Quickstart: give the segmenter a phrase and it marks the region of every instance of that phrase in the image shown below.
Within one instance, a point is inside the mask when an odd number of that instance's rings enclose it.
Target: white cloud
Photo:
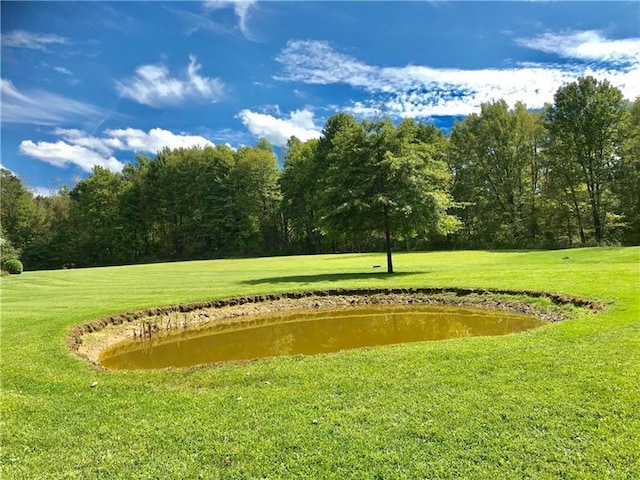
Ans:
[[[325,85],[344,84],[370,94],[371,98],[342,108],[365,117],[375,113],[386,113],[399,117],[428,117],[434,115],[465,115],[478,111],[481,103],[501,99],[512,105],[521,100],[530,108],[540,108],[553,99],[553,95],[559,87],[584,75],[591,75],[599,79],[607,79],[621,90],[628,99],[640,95],[640,61],[636,61],[636,38],[625,41],[609,41],[588,31],[586,35],[571,34],[563,46],[557,48],[567,54],[586,56],[585,49],[593,48],[591,55],[598,58],[627,59],[628,65],[618,68],[614,66],[602,67],[576,64],[556,65],[523,65],[513,68],[491,68],[474,70],[435,68],[425,66],[383,67],[367,64],[355,58],[336,51],[326,42],[297,40],[289,42],[276,58],[283,66],[283,74],[275,78],[279,80]],[[557,36],[557,45],[562,45],[561,36]],[[615,53],[604,53],[609,46]],[[541,41],[537,46],[541,48],[547,44]],[[546,43],[552,37],[545,37]]]
[[[386,108],[381,102],[377,107],[374,101],[363,102],[357,101],[342,109],[349,113],[355,116],[360,117],[366,117],[368,118],[375,117],[381,114],[383,109]]]
[[[59,136],[66,142],[75,146],[79,146],[87,148],[96,152],[104,156],[108,156],[112,154],[114,145],[110,145],[109,139],[103,139],[91,136],[82,130],[74,129],[66,129],[58,128],[53,131],[54,134]]]
[[[563,33],[548,32],[533,38],[520,38],[515,40],[519,45],[548,53],[553,53],[566,58],[622,63],[640,63],[640,38],[634,38],[615,40],[604,38],[598,30],[588,30],[586,31],[571,31]]]
[[[249,18],[251,9],[256,5],[256,1],[245,0],[235,2],[234,8],[237,18],[238,16],[239,27],[244,36],[251,39],[251,34],[248,28],[247,22]]]
[[[60,138],[55,142],[35,142],[28,140],[21,142],[19,149],[20,153],[46,162],[58,167],[64,167],[70,164],[76,165],[86,171],[90,171],[96,164],[114,171],[120,171],[125,165],[114,157],[114,151],[129,152],[144,152],[155,153],[165,147],[172,149],[176,148],[198,146],[215,146],[212,142],[201,136],[177,134],[167,130],[156,128],[146,131],[130,128],[123,129],[105,130],[102,137],[93,136],[82,130],[57,128],[52,133]]]
[[[138,152],[148,152],[155,153],[165,147],[173,149],[178,148],[188,148],[194,146],[215,146],[211,141],[201,136],[193,136],[189,135],[175,134],[170,131],[158,128],[152,129],[147,133],[139,129],[128,128],[126,129],[106,130],[104,133],[108,136],[105,140],[109,146],[122,150],[130,150]]]
[[[0,35],[0,39],[2,46],[6,46],[20,48],[25,48],[41,50],[47,50],[46,46],[55,44],[62,45],[69,44],[68,38],[53,34],[46,34],[29,32],[21,30],[15,30],[8,33]]]
[[[252,10],[257,6],[257,0],[208,0],[204,2],[205,8],[209,10],[215,10],[232,6],[235,14],[238,20],[238,27],[244,36],[250,40],[254,40],[248,26],[248,22]]]
[[[65,75],[73,75],[71,71],[64,67],[56,66],[52,68],[58,72]]]
[[[313,121],[313,113],[308,110],[297,110],[290,113],[288,119],[280,119],[268,114],[254,112],[250,110],[246,109],[240,112],[238,116],[251,133],[257,136],[266,138],[270,143],[278,145],[285,145],[291,136],[295,136],[303,142],[313,138],[319,138],[322,134]]]
[[[201,136],[178,134],[159,128],[150,129],[149,132],[133,128],[105,130],[103,138],[92,136],[81,130],[73,129],[63,129],[57,128],[52,133],[61,137],[64,141],[76,146],[86,147],[106,157],[112,154],[114,150],[155,153],[166,147],[171,149],[180,148],[188,148],[194,146],[214,146],[213,142]]]
[[[10,80],[2,78],[0,83],[2,99],[1,110],[2,122],[13,123],[24,123],[44,125],[58,125],[81,120],[93,120],[106,117],[106,112],[92,105],[42,90],[33,90],[21,93]]]
[[[143,65],[137,68],[134,76],[120,81],[116,81],[116,89],[120,96],[129,98],[139,103],[155,107],[177,105],[190,100],[200,100],[217,101],[223,94],[224,84],[219,78],[202,77],[199,73],[201,67],[195,56],[190,56],[190,62],[186,69],[179,77],[172,77],[167,67],[163,64],[149,65]]]
[[[30,140],[25,140],[20,143],[19,150],[22,154],[41,160],[57,167],[63,168],[70,164],[76,165],[85,171],[89,172],[95,166],[100,166],[113,171],[119,171],[123,168],[124,164],[112,156],[105,158],[98,153],[85,147],[78,145],[72,145],[60,140],[54,143],[41,141],[35,143]]]

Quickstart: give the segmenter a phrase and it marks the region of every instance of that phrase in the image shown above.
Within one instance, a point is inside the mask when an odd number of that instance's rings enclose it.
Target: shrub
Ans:
[[[23,265],[21,261],[17,259],[10,259],[5,262],[3,266],[3,269],[7,271],[8,273],[13,274],[21,274],[23,271]]]

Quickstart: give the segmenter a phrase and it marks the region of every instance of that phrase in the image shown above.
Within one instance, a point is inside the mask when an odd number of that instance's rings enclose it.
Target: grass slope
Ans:
[[[209,261],[63,271],[31,272],[2,279],[1,373],[2,381],[1,478],[477,478],[640,478],[640,248],[609,248],[543,252],[445,252],[395,255],[399,275],[378,274],[371,266],[385,262],[383,255],[344,255]],[[525,334],[400,345],[349,351],[323,356],[282,358],[209,368],[144,372],[98,372],[66,351],[63,338],[71,325],[103,315],[143,307],[266,292],[369,286],[449,286],[547,290],[612,302],[606,313],[555,324]]]

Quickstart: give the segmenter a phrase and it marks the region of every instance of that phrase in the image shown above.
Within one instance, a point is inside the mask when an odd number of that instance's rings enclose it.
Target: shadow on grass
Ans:
[[[307,275],[284,276],[278,277],[268,277],[243,281],[242,283],[249,285],[255,285],[271,283],[307,283],[336,282],[350,280],[373,279],[385,279],[416,275],[420,275],[429,272],[399,272],[390,274],[386,272],[365,272],[357,273],[343,273],[329,274]]]

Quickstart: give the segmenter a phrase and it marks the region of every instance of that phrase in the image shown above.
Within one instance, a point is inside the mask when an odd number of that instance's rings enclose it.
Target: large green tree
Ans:
[[[72,262],[72,247],[74,243],[74,237],[69,230],[70,206],[70,197],[68,188],[63,188],[56,193],[48,196],[36,196],[34,200],[36,211],[32,226],[34,234],[33,238],[23,257],[25,264],[34,269],[49,269],[62,267]]]
[[[318,204],[317,199],[319,194],[317,169],[316,165],[318,140],[313,139],[303,143],[294,136],[288,140],[287,148],[284,158],[284,167],[279,179],[282,196],[282,209],[286,219],[289,241],[302,248],[305,253],[318,253],[321,248],[321,234],[319,226]]]
[[[334,233],[375,234],[384,236],[388,272],[393,274],[392,240],[404,237],[453,230],[457,224],[456,219],[446,213],[453,203],[449,191],[450,175],[445,161],[436,159],[431,145],[420,141],[416,134],[417,129],[410,119],[396,128],[388,119],[358,122],[341,118],[341,123],[331,139],[331,147],[326,157],[327,164],[324,176],[322,199],[325,227]]]
[[[455,175],[453,195],[467,206],[459,213],[466,223],[463,233],[475,246],[486,245],[505,247],[523,247],[536,245],[540,230],[538,198],[540,185],[540,151],[544,134],[539,114],[527,111],[523,104],[519,103],[511,111],[504,100],[483,104],[479,114],[472,114],[460,122],[456,122],[451,134],[450,157],[451,166]]]
[[[623,120],[626,108],[626,103],[620,90],[605,80],[601,81],[589,76],[559,88],[554,96],[554,103],[547,108],[545,114],[545,124],[549,134],[549,143],[550,165],[552,171],[565,178],[567,191],[576,198],[582,186],[586,189],[591,225],[596,243],[602,242],[605,237],[607,216],[614,209],[610,195],[613,177],[612,172],[621,157],[620,151]],[[577,198],[575,204],[578,222],[583,222]]]
[[[184,258],[210,258],[229,252],[229,246],[233,240],[231,231],[234,227],[233,205],[231,177],[235,162],[235,155],[232,149],[226,146],[163,149],[147,168],[146,179],[146,187],[142,189],[140,200],[144,202],[144,206],[150,208],[152,219],[152,243],[158,256],[169,259]]]
[[[69,223],[72,233],[71,241],[73,246],[73,264],[81,266],[96,266],[122,263],[123,259],[122,236],[123,226],[120,217],[119,201],[123,186],[123,178],[121,174],[112,172],[105,168],[95,165],[90,176],[79,182],[69,193],[71,202],[70,206]]]
[[[122,172],[124,184],[119,200],[120,219],[124,228],[120,232],[122,243],[124,247],[123,258],[128,263],[135,263],[153,259],[154,226],[154,206],[155,196],[149,181],[149,172],[152,162],[151,158],[141,155],[137,155],[134,162],[126,164]]]
[[[235,161],[230,173],[230,180],[232,207],[233,242],[237,252],[246,255],[273,254],[279,250],[281,241],[281,224],[279,216],[280,191],[278,184],[278,172],[277,159],[270,144],[262,138],[254,147],[241,147],[235,154]]]
[[[616,166],[614,173],[614,181],[613,188],[618,198],[618,210],[623,218],[624,228],[624,238],[627,243],[638,245],[640,241],[640,96],[630,106],[624,122],[620,161]]]

